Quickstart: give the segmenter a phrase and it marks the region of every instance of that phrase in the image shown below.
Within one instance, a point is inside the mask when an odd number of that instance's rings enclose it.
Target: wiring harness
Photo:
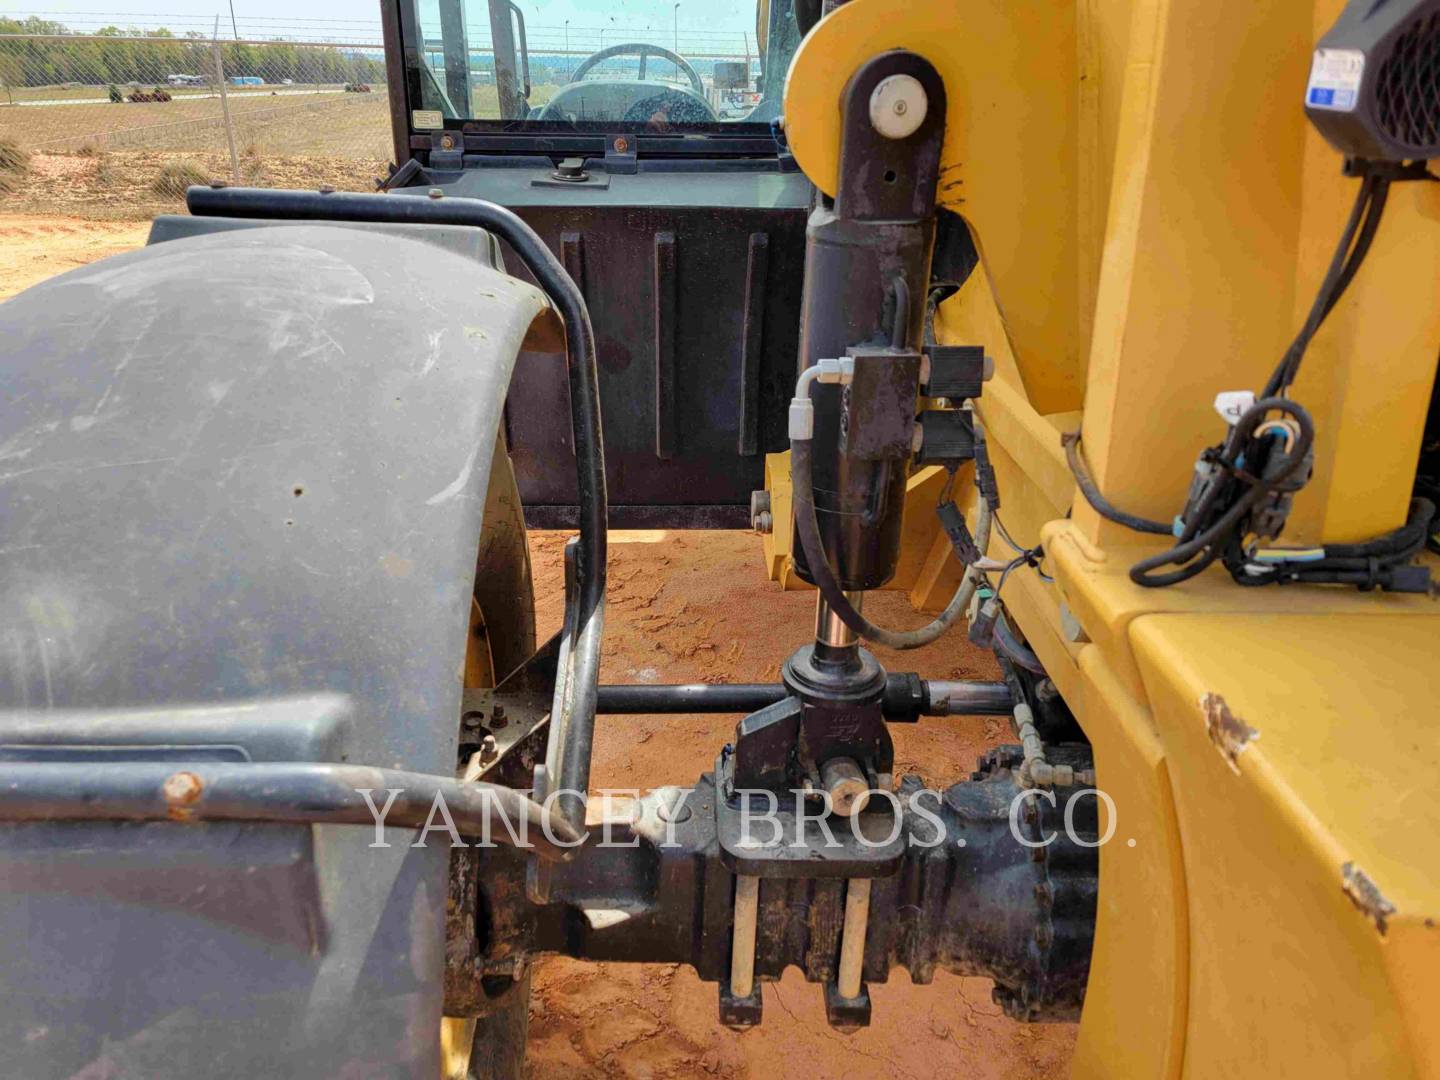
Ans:
[[[1363,177],[1349,219],[1306,320],[1258,397],[1248,392],[1222,393],[1215,404],[1231,425],[1224,440],[1200,454],[1185,506],[1173,523],[1155,521],[1119,510],[1102,495],[1085,463],[1078,432],[1064,437],[1068,461],[1083,496],[1100,515],[1134,531],[1175,536],[1175,545],[1132,566],[1129,578],[1143,587],[1168,587],[1196,576],[1219,560],[1237,583],[1248,586],[1299,583],[1340,584],[1371,590],[1424,593],[1432,589],[1430,569],[1408,563],[1433,540],[1437,503],[1418,490],[1405,525],[1389,534],[1356,544],[1331,544],[1305,549],[1274,546],[1286,523],[1295,494],[1305,486],[1313,472],[1315,429],[1308,410],[1288,396],[1309,345],[1358,272],[1375,238],[1393,180],[1436,179],[1421,166],[1350,162],[1346,172]]]

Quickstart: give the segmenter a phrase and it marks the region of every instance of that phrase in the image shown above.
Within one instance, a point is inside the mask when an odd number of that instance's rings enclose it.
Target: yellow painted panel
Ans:
[[[1032,399],[1042,413],[1079,407],[1084,381],[1079,311],[1076,171],[1080,81],[1074,4],[1013,3],[1008,0],[967,0],[959,4],[894,4],[886,0],[851,0],[826,16],[800,44],[787,77],[784,107],[787,139],[799,165],[819,188],[834,195],[838,167],[841,91],[852,74],[869,58],[889,49],[906,48],[926,58],[940,71],[947,90],[947,135],[941,162],[940,202],[967,218],[1001,306]]]
[[[1048,569],[1056,578],[1071,608],[1094,642],[1105,645],[1131,692],[1142,697],[1137,669],[1126,658],[1129,649],[1123,644],[1132,621],[1150,612],[1164,611],[1211,614],[1246,613],[1254,615],[1299,614],[1336,617],[1336,628],[1355,626],[1353,620],[1389,616],[1413,617],[1428,627],[1440,643],[1440,606],[1428,597],[1414,594],[1363,593],[1353,589],[1321,587],[1296,587],[1257,589],[1237,587],[1225,571],[1217,566],[1179,587],[1147,590],[1130,582],[1127,571],[1136,561],[1158,550],[1158,546],[1111,546],[1097,552],[1090,544],[1078,520],[1083,510],[1077,506],[1076,521],[1053,521],[1043,531]],[[1425,556],[1436,574],[1440,576],[1440,558]]]
[[[1409,183],[1393,187],[1384,220],[1362,270],[1310,348],[1292,395],[1312,412],[1318,433],[1315,480],[1299,498],[1286,543],[1355,542],[1392,530],[1405,522],[1440,345],[1440,184]],[[1307,185],[1307,222],[1322,240],[1308,245],[1298,298],[1308,307],[1349,209],[1357,181],[1335,177],[1333,153],[1322,147],[1310,155],[1318,174]]]
[[[1114,176],[1086,392],[1085,445],[1100,486],[1135,513],[1168,520],[1183,499],[1196,453],[1223,431],[1209,404],[1217,391],[1251,386],[1262,379],[1287,341],[1293,296],[1304,125],[1300,97],[1309,65],[1310,26],[1292,4],[1229,5],[1182,0],[1136,0],[1130,34]]]
[[[1440,345],[1440,187],[1430,182],[1393,185],[1384,221],[1360,274],[1311,346],[1293,395],[1311,411],[1321,436],[1316,448],[1316,478],[1298,498],[1285,541],[1297,544],[1358,541],[1396,528],[1406,517],[1425,413]],[[1292,328],[1301,325],[1329,263],[1359,182],[1340,176],[1335,152],[1314,130],[1306,130],[1303,217]],[[1338,17],[1345,0],[1317,0],[1313,33],[1318,39]]]
[[[917,469],[907,480],[905,503],[900,543],[900,551],[895,574],[885,588],[889,590],[908,590],[915,584],[938,537],[944,538],[935,509],[946,483],[946,470],[938,465]],[[964,479],[957,477],[956,487],[963,487]],[[966,473],[972,470],[966,465]]]
[[[1434,978],[1401,982],[1407,970],[1440,965],[1440,935],[1425,924],[1440,915],[1440,805],[1432,795],[1440,764],[1440,740],[1418,737],[1415,723],[1440,693],[1440,665],[1436,665],[1434,622],[1381,614],[1347,626],[1332,618],[1304,616],[1149,615],[1135,621],[1131,631],[1170,768],[1184,852],[1190,919],[1190,981],[1186,1073],[1195,1076],[1412,1076],[1434,1058],[1436,997],[1402,1005],[1402,998],[1436,990]],[[1408,955],[1398,963],[1390,960],[1402,937],[1390,937],[1345,893],[1346,864],[1361,870],[1391,905],[1388,928],[1414,927],[1403,935]],[[1208,732],[1202,698],[1213,693],[1256,734],[1236,753],[1234,769]]]
[[[1098,785],[1114,800],[1116,832],[1101,850],[1097,924],[1091,971],[1072,1071],[1074,1077],[1163,1078],[1180,1074],[1187,1000],[1188,933],[1182,852],[1165,757],[1147,710],[1120,686],[1100,649],[1091,644],[1079,654],[1080,684],[1066,696],[1094,746]]]

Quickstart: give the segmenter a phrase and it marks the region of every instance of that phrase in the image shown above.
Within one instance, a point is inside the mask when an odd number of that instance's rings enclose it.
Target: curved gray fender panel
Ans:
[[[312,751],[356,761],[435,773],[453,770],[468,610],[490,458],[516,353],[545,299],[536,290],[477,263],[414,241],[320,225],[223,232],[147,248],[62,275],[0,305],[0,710],[0,754],[45,711],[67,732],[93,727],[95,754],[109,753],[142,712],[163,729],[172,713],[188,740],[211,723],[219,740],[270,721],[328,733]],[[422,850],[395,834],[390,849],[371,849],[371,829],[164,826],[34,825],[0,827],[0,1036],[18,1076],[68,1076],[90,1065],[113,1076],[436,1075],[447,851],[442,834]],[[264,933],[267,906],[286,932]]]

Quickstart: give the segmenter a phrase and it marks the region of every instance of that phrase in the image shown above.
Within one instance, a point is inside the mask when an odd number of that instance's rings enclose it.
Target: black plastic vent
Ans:
[[[1396,40],[1393,50],[1381,66],[1376,85],[1379,124],[1385,135],[1396,142],[1414,149],[1416,157],[1431,157],[1440,152],[1440,7],[1427,17],[1419,19]]]

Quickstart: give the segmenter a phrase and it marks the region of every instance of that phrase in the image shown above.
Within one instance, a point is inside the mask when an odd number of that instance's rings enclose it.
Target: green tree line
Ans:
[[[181,74],[214,79],[214,56],[210,40],[195,32],[179,38],[168,30],[142,31],[107,27],[90,36],[73,35],[63,24],[35,17],[19,20],[0,17],[0,84],[8,88],[51,86],[70,82],[91,85],[163,82],[168,75]],[[334,47],[299,47],[284,42],[257,44],[221,43],[221,56],[226,77],[257,76],[272,84],[287,79],[297,83],[383,82],[384,59]],[[72,40],[35,40],[5,35],[58,35]],[[171,41],[136,40],[140,38],[165,38]]]

